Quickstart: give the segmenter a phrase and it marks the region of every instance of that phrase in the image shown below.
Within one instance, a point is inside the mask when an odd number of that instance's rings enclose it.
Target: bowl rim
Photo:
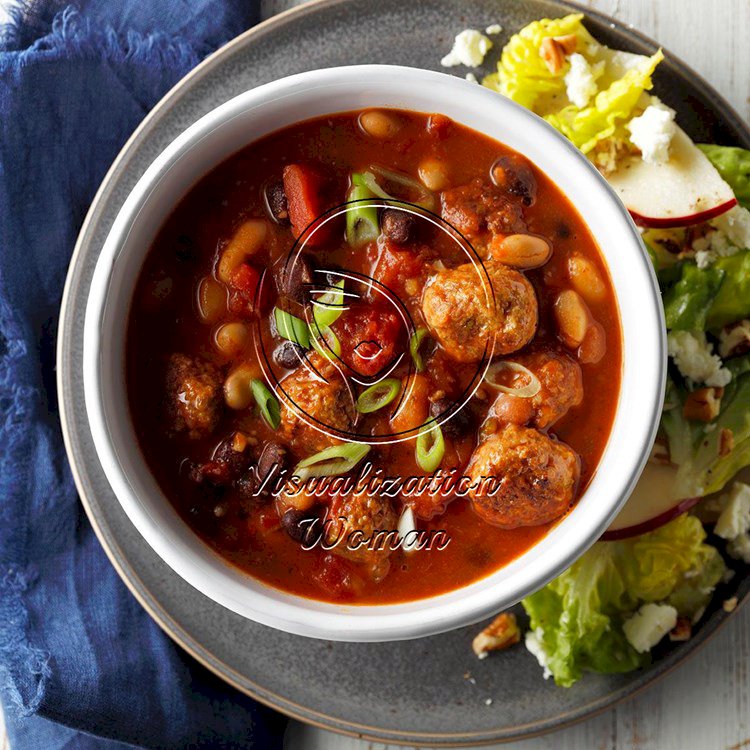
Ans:
[[[299,635],[336,640],[371,641],[416,638],[470,624],[512,604],[558,575],[598,539],[627,499],[649,455],[657,429],[665,385],[666,361],[666,332],[656,278],[628,212],[601,175],[573,145],[535,115],[500,95],[444,73],[391,65],[360,65],[309,71],[273,81],[238,95],[200,118],[166,147],[140,178],[119,211],[98,258],[87,304],[84,331],[84,389],[89,425],[104,472],[127,516],[161,559],[199,591],[232,610],[255,621]],[[537,567],[532,584],[507,586],[503,596],[473,589],[478,583],[485,586],[508,566],[458,590],[411,602],[383,605],[335,605],[282,592],[240,573],[256,585],[251,602],[208,586],[207,568],[184,558],[143,507],[120,463],[116,447],[112,445],[101,390],[101,327],[114,266],[131,227],[162,175],[223,123],[247,110],[298,95],[312,87],[360,86],[370,81],[394,80],[398,77],[426,87],[432,84],[454,89],[457,95],[487,97],[487,102],[524,120],[581,167],[581,175],[596,183],[628,236],[640,262],[639,272],[649,293],[639,304],[656,324],[654,349],[641,367],[652,376],[641,408],[640,449],[628,458],[629,477],[617,493],[616,501],[590,519],[583,537],[564,553],[558,550],[553,562]],[[510,566],[523,559],[572,518],[583,499],[582,495],[573,511]],[[237,571],[212,552],[223,567],[215,567],[211,573]],[[625,325],[619,304],[625,356]],[[359,107],[345,106],[328,112],[349,111]],[[289,118],[288,126],[308,118]],[[210,550],[195,534],[194,543]]]

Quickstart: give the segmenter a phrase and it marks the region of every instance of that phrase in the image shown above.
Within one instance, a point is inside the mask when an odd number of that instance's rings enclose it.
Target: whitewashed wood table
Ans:
[[[511,750],[740,750],[750,745],[750,608],[745,608],[713,639],[686,664],[640,696],[582,724],[540,738],[501,746]],[[743,117],[750,119],[750,0],[584,0],[583,4],[611,15],[656,39],[668,49],[681,57],[721,92]],[[385,750],[386,746],[364,742],[293,722],[285,739],[287,750]],[[290,4],[282,0],[263,0],[262,5],[265,18]],[[6,750],[2,720],[0,715],[0,750]],[[0,0],[0,23],[3,19],[2,7],[8,0]]]

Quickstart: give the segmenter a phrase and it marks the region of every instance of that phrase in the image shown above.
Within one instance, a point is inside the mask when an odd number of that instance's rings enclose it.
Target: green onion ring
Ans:
[[[307,324],[302,320],[275,306],[273,313],[277,331],[280,336],[297,344],[305,349],[310,348],[309,332]]]
[[[304,482],[309,478],[315,476],[333,476],[343,474],[353,469],[370,451],[370,446],[362,443],[349,443],[341,445],[335,445],[325,449],[299,462],[292,473]]]
[[[499,361],[490,366],[485,376],[485,381],[492,387],[504,393],[523,398],[530,398],[535,396],[541,391],[541,384],[536,375],[527,368],[519,363],[511,361]],[[516,373],[525,375],[529,381],[526,385],[516,388],[509,387],[498,383],[495,379],[498,373],[503,370],[509,370]]]
[[[423,471],[428,472],[433,472],[438,468],[443,458],[445,451],[445,444],[442,431],[439,425],[431,418],[424,426],[434,423],[434,425],[428,429],[424,429],[418,436],[416,440],[415,457],[418,464]]]
[[[417,372],[422,372],[424,368],[424,362],[419,350],[424,339],[428,333],[427,328],[418,328],[410,338],[409,347],[411,356]]]
[[[344,291],[345,279],[341,279],[340,281],[333,284],[331,289],[313,300],[313,316],[318,327],[322,329],[330,326],[339,318],[346,308],[344,302]]]
[[[262,381],[254,378],[251,382],[251,390],[255,400],[259,408],[264,421],[274,430],[278,429],[280,422],[280,408],[279,401]]]
[[[310,340],[312,348],[321,355],[330,360],[340,357],[342,349],[340,341],[330,327],[318,327],[314,321],[310,326]]]
[[[387,378],[368,388],[359,395],[356,405],[358,411],[363,414],[368,414],[377,411],[392,402],[397,396],[401,388],[401,381],[397,378]]]

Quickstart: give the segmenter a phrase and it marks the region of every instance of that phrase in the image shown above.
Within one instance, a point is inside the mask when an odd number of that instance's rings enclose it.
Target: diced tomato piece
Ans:
[[[259,526],[266,531],[271,531],[280,528],[281,524],[279,516],[275,508],[268,508],[260,511],[259,518]]]
[[[322,175],[314,168],[306,165],[292,164],[284,167],[283,174],[284,189],[287,199],[289,218],[294,236],[298,237],[312,224],[316,221],[327,208],[325,193],[325,181]],[[308,234],[307,244],[316,247],[324,244],[331,239],[334,222],[328,222]]]
[[[333,554],[329,553],[322,556],[320,566],[313,574],[313,579],[320,588],[333,597],[339,599],[351,599],[362,590],[363,582],[342,559]]]
[[[249,263],[241,263],[232,274],[230,281],[231,292],[229,305],[232,312],[239,315],[252,315],[257,305],[257,312],[263,313],[267,302],[267,295],[263,293],[257,301],[256,296],[261,279],[261,272]]]
[[[363,376],[371,376],[376,374],[393,361],[404,338],[402,321],[395,312],[380,307],[364,305],[358,308],[352,308],[333,326],[342,346],[341,358],[350,367]]]
[[[391,241],[383,242],[373,273],[374,278],[390,289],[400,293],[403,289],[403,284],[407,279],[420,277],[424,270],[424,265],[418,254],[414,251],[400,248]]]

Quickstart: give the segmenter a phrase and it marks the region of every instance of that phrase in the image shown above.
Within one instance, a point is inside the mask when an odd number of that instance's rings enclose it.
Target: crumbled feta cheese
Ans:
[[[470,72],[469,72],[465,75],[465,79],[470,82],[475,83],[479,83],[477,77],[474,73]]]
[[[715,525],[715,534],[723,539],[732,540],[750,531],[750,485],[740,482],[734,482],[731,490],[726,497],[725,505]]]
[[[649,105],[641,115],[632,119],[626,126],[630,133],[630,141],[640,149],[644,162],[657,164],[668,161],[671,141],[676,131],[675,119],[675,111],[658,102],[659,103]]]
[[[564,77],[568,99],[579,109],[586,107],[590,100],[597,92],[598,88],[596,83],[597,71],[600,76],[604,63],[597,64],[597,69],[592,68],[584,56],[578,53],[573,53],[568,58],[570,65]]]
[[[548,666],[548,657],[546,653],[542,642],[543,632],[541,628],[538,628],[533,631],[528,631],[525,636],[525,645],[527,649],[537,660],[539,664],[543,669],[543,676],[546,681],[552,674]]]
[[[735,207],[707,223],[709,229],[703,236],[693,240],[692,247],[698,267],[703,269],[708,267],[719,258],[732,256],[741,250],[750,247],[750,211],[740,206]]]
[[[494,35],[502,33],[503,27],[499,24],[491,24],[485,28],[485,33],[489,35]]]
[[[623,629],[625,636],[634,649],[640,653],[647,652],[675,627],[678,615],[677,611],[672,605],[648,603],[644,605],[632,616],[624,622]]]
[[[750,534],[745,533],[729,541],[727,545],[727,552],[732,558],[740,560],[747,564],[750,564]]]
[[[750,248],[750,211],[742,206],[736,206],[712,220],[709,224],[712,226],[726,237],[727,241],[733,245],[738,249],[743,249]]]
[[[731,381],[731,372],[722,366],[722,361],[719,356],[713,354],[713,345],[707,341],[705,333],[701,332],[697,333],[686,331],[670,331],[667,338],[669,355],[673,358],[675,364],[683,376],[694,383],[704,383],[709,386],[720,387],[726,386]]]
[[[452,51],[441,60],[442,67],[451,67],[459,65],[464,65],[470,67],[477,67],[481,65],[485,56],[493,45],[492,41],[477,30],[467,29],[458,34],[455,38]]]

